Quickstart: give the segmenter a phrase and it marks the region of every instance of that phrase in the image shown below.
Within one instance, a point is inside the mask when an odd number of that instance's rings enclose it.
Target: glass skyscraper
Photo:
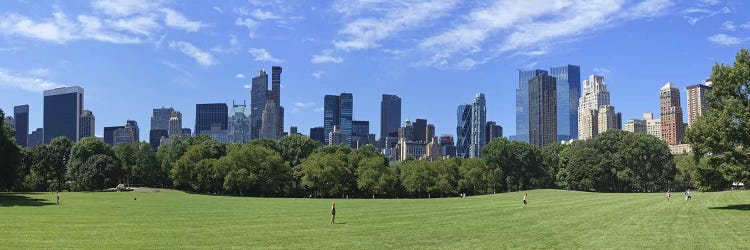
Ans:
[[[334,126],[339,126],[341,132],[346,136],[345,143],[347,145],[351,145],[352,138],[352,131],[353,127],[352,123],[353,119],[353,95],[350,93],[342,93],[339,95],[326,95],[324,98],[324,120],[325,144],[328,145],[329,143],[328,135],[333,131]]]
[[[202,132],[206,132],[210,131],[213,125],[217,125],[222,130],[227,130],[228,124],[228,108],[227,104],[223,103],[214,103],[210,104],[196,104],[196,113],[195,130],[195,134],[198,135],[202,134]]]
[[[547,74],[547,71],[537,69],[533,70],[519,70],[519,87],[516,91],[516,135],[511,137],[512,140],[529,142],[529,117],[528,96],[529,80],[538,75]]]
[[[467,104],[459,105],[457,111],[457,123],[456,146],[456,157],[461,158],[468,158],[470,148],[471,132],[472,106]]]
[[[353,126],[352,122],[353,120],[353,95],[350,93],[342,93],[340,96],[340,107],[339,109],[341,113],[340,118],[341,119],[340,123],[341,131],[347,136],[346,141],[347,145],[351,145],[351,138]]]
[[[386,137],[397,137],[401,121],[401,98],[396,95],[383,94],[381,104],[381,118],[380,139],[384,144]]]
[[[339,109],[340,107],[339,100],[339,96],[335,95],[326,95],[324,98],[324,146],[329,144],[328,134],[334,131],[333,130],[334,126],[340,126],[340,113]]]
[[[555,77],[557,86],[557,141],[565,141],[578,138],[578,112],[579,100],[581,93],[581,86],[580,67],[573,65],[564,65],[550,68],[550,76]]]
[[[52,139],[61,136],[67,137],[70,141],[75,142],[80,139],[80,119],[83,109],[83,101],[84,89],[75,85],[74,87],[63,87],[44,91],[44,112],[43,116],[44,136],[44,143],[49,144]]]
[[[476,158],[481,157],[482,153],[480,152],[486,143],[486,103],[485,96],[482,92],[476,95],[476,96],[472,104],[471,109],[471,133],[469,153],[469,158]]]
[[[262,115],[264,110],[265,110],[268,93],[268,76],[264,70],[260,70],[257,76],[252,79],[250,102],[251,131],[251,135],[252,139],[258,139],[260,136],[260,132],[262,124]],[[197,135],[199,131],[195,131]]]
[[[529,81],[529,143],[533,145],[542,146],[555,142],[557,139],[557,116],[556,79],[548,75],[545,74],[536,76]]]
[[[14,113],[15,125],[14,123],[16,133],[15,137],[17,144],[23,147],[28,147],[27,137],[29,133],[29,105],[14,106]]]

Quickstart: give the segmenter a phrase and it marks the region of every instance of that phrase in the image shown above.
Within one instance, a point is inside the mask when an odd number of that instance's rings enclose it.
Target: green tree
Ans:
[[[237,193],[242,195],[247,194],[256,194],[261,196],[276,195],[283,195],[289,192],[292,180],[292,171],[278,152],[267,147],[250,144],[246,144],[235,148],[231,148],[225,157],[220,158],[220,163],[226,167],[228,172],[223,185],[228,192]]]
[[[51,154],[51,159],[48,159],[50,164],[52,175],[53,173],[53,183],[48,187],[52,190],[61,191],[66,180],[66,175],[68,164],[71,161],[73,144],[67,137],[60,136],[55,138],[51,141],[49,146]]]
[[[373,156],[362,159],[359,163],[359,165],[356,170],[357,182],[357,187],[361,190],[370,193],[374,199],[377,194],[385,194],[395,181],[392,171],[389,168],[387,159],[381,156]]]
[[[83,164],[87,162],[89,158],[95,155],[106,155],[118,161],[117,167],[120,168],[121,164],[117,159],[114,152],[110,146],[97,138],[91,137],[86,137],[69,147],[69,159],[65,165],[67,165],[66,176],[71,180],[70,187],[73,190],[85,190],[90,188],[91,186],[85,183],[80,183],[77,181],[86,180],[91,177],[91,173],[83,171],[90,171],[90,169],[83,169]],[[67,143],[65,142],[67,139],[63,137],[60,137],[54,139],[51,146],[57,160],[66,158],[59,156],[64,154]],[[99,158],[97,164],[101,164],[108,163],[109,158],[105,159]],[[55,141],[59,138],[61,140],[59,149],[55,149]]]
[[[178,188],[193,191],[201,191],[195,187],[200,187],[196,170],[198,163],[206,159],[218,159],[225,155],[226,145],[211,140],[209,140],[189,147],[186,153],[179,158],[173,165],[171,168],[170,176],[173,181],[173,185]],[[204,161],[203,166],[207,165]]]
[[[123,169],[126,173],[126,181],[125,181],[128,185],[134,181],[134,175],[138,175],[135,172],[137,168],[136,161],[136,144],[127,143],[123,143],[113,147],[112,148],[115,154],[116,158],[121,161],[121,165]]]
[[[719,179],[750,183],[750,52],[745,48],[736,54],[734,65],[714,64],[710,78],[713,84],[713,91],[708,94],[707,101],[708,108],[705,113],[696,120],[687,131],[686,140],[691,144],[696,162],[706,157],[708,166],[698,168],[695,178],[708,185],[701,188],[708,190],[717,190],[725,187],[716,185],[730,183]],[[718,178],[719,174],[723,178]]]
[[[460,178],[459,169],[459,161],[456,159],[441,159],[441,160],[429,163],[432,165],[432,176],[434,179],[432,187],[429,189],[433,192],[439,192],[440,196],[452,195],[456,194],[458,190],[458,182]]]
[[[120,161],[109,155],[102,154],[98,154],[90,157],[81,165],[79,174],[77,175],[75,180],[80,190],[85,190],[90,191],[116,187],[121,182],[125,175],[125,171],[120,167]]]
[[[432,188],[434,180],[429,162],[421,160],[410,160],[402,162],[400,174],[400,180],[405,190],[410,193],[417,193],[419,198],[421,198],[423,192],[428,192],[431,186]]]
[[[459,190],[473,195],[480,194],[493,193],[495,190],[496,181],[499,174],[499,168],[493,168],[486,164],[482,158],[471,158],[471,159],[460,160],[460,166],[459,170],[460,176],[458,183]]]
[[[300,178],[302,186],[312,191],[317,196],[327,196],[344,195],[351,190],[349,188],[356,185],[354,174],[350,169],[348,165],[348,156],[345,152],[346,150],[341,151],[337,150],[331,146],[323,148],[320,152],[314,153],[303,162],[300,166],[300,172],[297,173]]]
[[[17,173],[21,158],[21,151],[15,142],[15,131],[9,126],[5,124],[5,115],[1,108],[0,111],[0,190],[11,190],[16,185]]]

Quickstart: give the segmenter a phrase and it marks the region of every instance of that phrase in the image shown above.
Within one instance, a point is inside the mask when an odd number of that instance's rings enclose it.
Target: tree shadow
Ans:
[[[722,207],[712,207],[709,209],[713,209],[732,210],[750,210],[750,204],[742,204],[740,205],[730,205]]]
[[[33,198],[19,194],[14,193],[12,194],[0,194],[0,207],[26,206],[41,206],[54,205],[55,203],[49,201],[44,199]]]

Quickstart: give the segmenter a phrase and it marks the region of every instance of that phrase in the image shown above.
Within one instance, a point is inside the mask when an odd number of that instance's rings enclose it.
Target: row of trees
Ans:
[[[539,148],[522,142],[512,142],[501,137],[485,145],[482,159],[445,159],[433,162],[413,160],[392,164],[372,146],[366,146],[356,150],[343,146],[325,146],[297,134],[277,140],[256,140],[246,144],[223,144],[202,136],[179,139],[153,153],[145,142],[111,147],[92,137],[73,143],[64,138],[56,138],[50,144],[23,150],[14,143],[14,131],[4,123],[4,113],[0,113],[0,190],[35,191],[68,189],[73,190],[97,190],[123,183],[176,188],[196,192],[267,196],[353,196],[357,197],[448,196],[460,193],[480,194],[541,188],[554,188],[606,192],[651,192],[696,187],[702,190],[722,190],[734,182],[750,183],[750,53],[745,48],[737,54],[734,66],[715,65],[712,72],[713,92],[708,95],[708,109],[687,131],[686,139],[693,147],[694,155],[674,158],[664,142],[648,134],[611,131],[600,134],[595,140],[577,141],[568,145],[554,144]]]

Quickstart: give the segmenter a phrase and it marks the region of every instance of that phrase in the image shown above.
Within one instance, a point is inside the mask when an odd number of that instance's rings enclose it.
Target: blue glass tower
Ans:
[[[557,141],[569,140],[574,138],[578,138],[578,112],[579,100],[581,89],[580,67],[573,65],[562,65],[564,66],[552,67],[550,70],[550,76],[555,77],[557,86],[557,129],[558,133],[557,137]]]
[[[519,87],[516,91],[516,135],[511,137],[512,140],[529,142],[529,119],[528,94],[529,80],[538,75],[547,74],[547,71],[537,69],[533,70],[519,70]]]
[[[465,104],[463,105],[459,105],[457,109],[457,123],[456,146],[456,157],[461,158],[468,158],[470,150],[471,142],[471,132],[472,110],[472,105]]]
[[[326,95],[324,98],[324,134],[323,136],[325,145],[328,145],[329,143],[328,135],[333,131],[334,126],[340,126],[340,109],[339,111],[340,103],[339,96],[335,95]]]
[[[340,124],[341,130],[347,137],[346,141],[347,145],[351,145],[352,140],[353,122],[353,95],[350,93],[342,93],[339,98],[340,102],[340,108],[339,106],[340,114]]]

